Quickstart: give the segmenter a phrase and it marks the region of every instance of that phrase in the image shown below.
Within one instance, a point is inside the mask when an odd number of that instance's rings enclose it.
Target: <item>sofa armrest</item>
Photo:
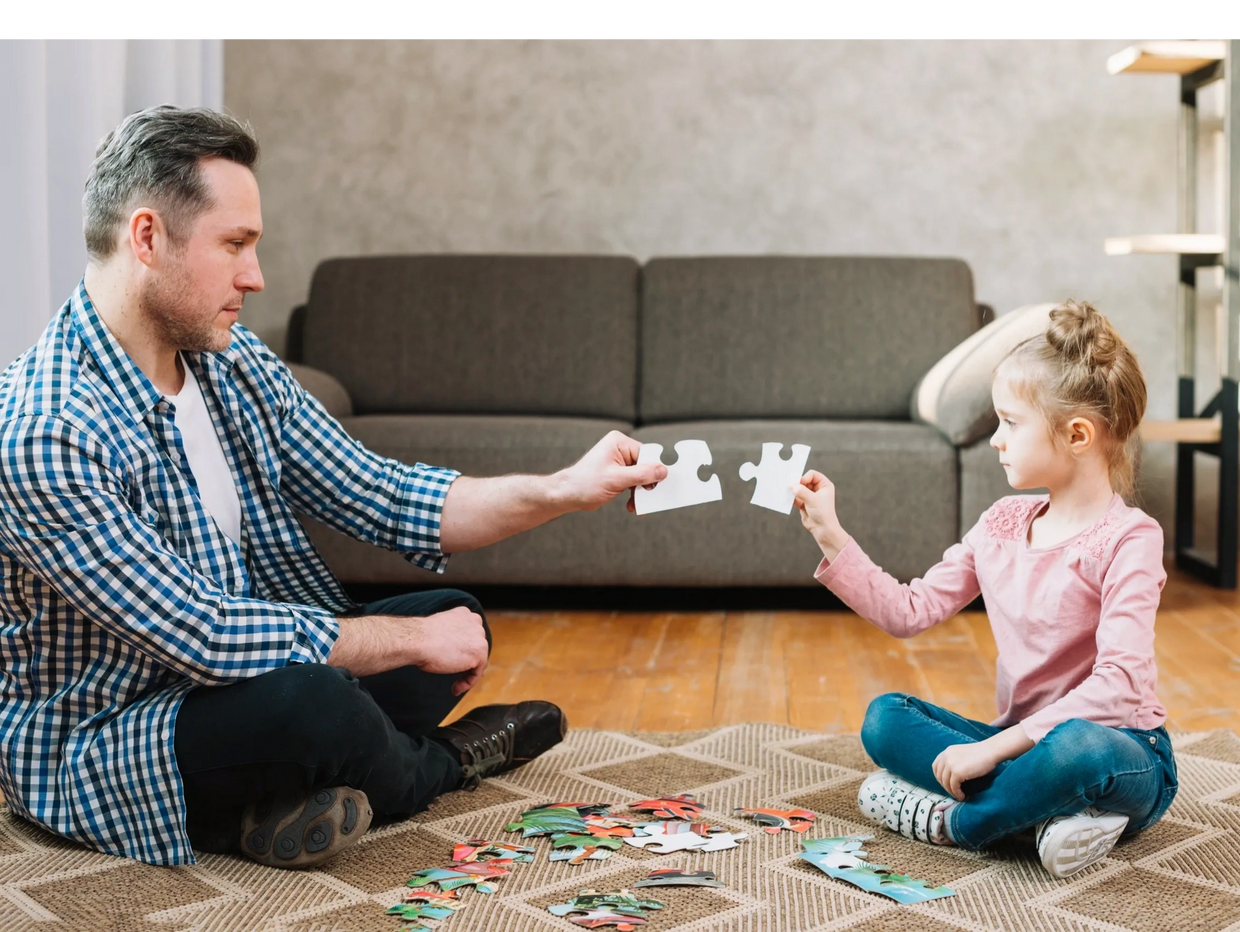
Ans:
[[[288,367],[306,391],[320,401],[328,412],[337,419],[352,416],[354,410],[352,401],[347,390],[342,383],[329,373],[298,363],[287,363]]]

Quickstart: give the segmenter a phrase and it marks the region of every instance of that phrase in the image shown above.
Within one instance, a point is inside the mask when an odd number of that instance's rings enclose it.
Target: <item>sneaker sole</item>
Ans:
[[[274,805],[263,813],[247,808],[242,824],[241,850],[251,859],[270,866],[291,869],[305,869],[324,863],[360,839],[369,827],[374,814],[365,793],[348,787],[319,789],[304,799]]]
[[[1106,857],[1126,827],[1126,823],[1116,829],[1108,830],[1099,825],[1084,827],[1067,835],[1059,845],[1054,857],[1049,864],[1043,861],[1043,865],[1055,877],[1062,879],[1072,876]]]

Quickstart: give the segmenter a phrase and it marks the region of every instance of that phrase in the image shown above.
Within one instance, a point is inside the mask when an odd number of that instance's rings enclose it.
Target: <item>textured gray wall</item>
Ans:
[[[1113,319],[1138,352],[1150,384],[1152,416],[1173,415],[1175,262],[1169,257],[1106,258],[1101,241],[1110,234],[1174,231],[1177,81],[1165,76],[1108,76],[1104,59],[1126,42],[234,42],[226,44],[226,104],[253,123],[265,150],[260,172],[266,230],[261,250],[268,291],[247,301],[246,322],[279,349],[287,314],[305,297],[313,268],[321,258],[345,254],[430,251],[605,252],[638,256],[701,254],[907,254],[963,257],[974,270],[978,298],[1000,309],[1071,296],[1091,299]],[[1171,501],[1169,448],[1147,449],[1145,505],[1167,524]]]

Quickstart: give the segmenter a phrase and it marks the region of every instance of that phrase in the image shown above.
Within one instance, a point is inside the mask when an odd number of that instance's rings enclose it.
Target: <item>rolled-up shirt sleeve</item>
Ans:
[[[65,601],[137,651],[200,684],[219,684],[245,679],[292,663],[325,662],[340,631],[333,613],[318,607],[258,600],[228,594],[176,551],[167,539],[132,506],[125,463],[91,427],[59,416],[23,415],[0,428],[0,544],[24,565],[37,572]]]

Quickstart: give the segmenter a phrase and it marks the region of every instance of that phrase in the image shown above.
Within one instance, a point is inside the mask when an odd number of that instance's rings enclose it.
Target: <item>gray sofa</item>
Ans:
[[[994,499],[1010,491],[987,441],[958,450],[934,428],[909,420],[910,392],[927,369],[980,326],[970,269],[954,259],[837,257],[658,258],[641,265],[628,257],[434,255],[330,259],[317,267],[307,301],[290,325],[289,356],[302,383],[329,407],[349,433],[377,452],[404,461],[446,465],[478,477],[514,472],[549,473],[573,462],[612,427],[665,446],[665,463],[678,439],[707,440],[725,496],[722,502],[638,518],[626,512],[622,498],[595,513],[573,514],[482,551],[455,555],[439,581],[401,559],[307,521],[315,544],[345,582],[662,586],[812,586],[819,550],[797,519],[749,505],[753,485],[737,476],[742,462],[759,460],[763,441],[810,444],[810,465],[834,479],[841,521],[878,563],[903,580],[924,573]]]

